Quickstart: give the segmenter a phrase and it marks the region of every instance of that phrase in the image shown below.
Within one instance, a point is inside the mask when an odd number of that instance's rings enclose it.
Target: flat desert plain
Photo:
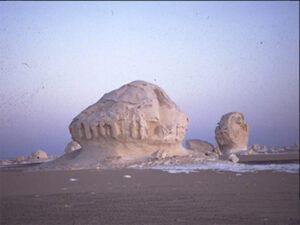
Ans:
[[[0,217],[1,224],[42,225],[58,224],[71,225],[99,224],[104,225],[169,225],[184,224],[188,225],[199,224],[207,225],[214,224],[242,225],[246,224],[299,225],[299,173],[292,173],[269,171],[263,171],[247,173],[225,172],[210,170],[202,170],[192,173],[179,173],[173,174],[158,170],[123,169],[113,170],[87,170],[65,171],[24,172],[22,167],[0,169],[1,206]]]

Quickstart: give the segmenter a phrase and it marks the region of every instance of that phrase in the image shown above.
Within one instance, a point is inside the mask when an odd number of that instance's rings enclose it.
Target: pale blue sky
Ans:
[[[19,155],[26,155],[40,148],[51,154],[63,154],[65,146],[70,140],[68,125],[78,113],[101,98],[103,94],[134,80],[143,80],[157,84],[166,91],[169,95],[189,117],[190,123],[186,139],[197,138],[211,142],[215,145],[214,130],[221,116],[227,112],[238,111],[243,113],[251,127],[249,144],[257,143],[261,145],[274,146],[291,145],[299,141],[299,2],[0,2],[0,157],[15,157]]]

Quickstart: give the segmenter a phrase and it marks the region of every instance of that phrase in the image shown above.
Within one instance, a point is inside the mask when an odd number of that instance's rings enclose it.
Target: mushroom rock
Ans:
[[[162,89],[155,85],[142,81],[135,81],[125,85],[118,89],[106,94],[96,103],[86,109],[73,119],[69,127],[72,138],[82,146],[82,154],[93,152],[102,159],[106,157],[119,157],[125,160],[144,158],[159,150],[163,150],[169,155],[183,154],[184,150],[182,146],[188,126],[188,117],[179,108],[167,95]]]
[[[214,147],[211,143],[197,139],[189,139],[191,140],[187,140],[186,143],[189,149],[196,151],[199,151],[205,153],[212,153],[214,151]]]
[[[150,158],[161,156],[174,156],[189,155],[188,151],[182,147],[189,121],[187,115],[181,111],[179,107],[175,104],[161,88],[153,84],[142,81],[134,81],[106,94],[97,102],[87,108],[74,118],[69,127],[70,132],[73,140],[80,144],[82,148],[76,151],[66,154],[53,162],[57,167],[72,168],[90,168],[123,167],[135,162],[141,162]]]
[[[30,161],[35,161],[44,160],[48,159],[47,153],[45,151],[41,150],[38,150],[34,152],[29,155],[27,159]]]
[[[80,143],[79,145],[76,141],[72,141],[68,143],[65,149],[65,153],[70,153],[81,148]]]
[[[247,149],[248,141],[248,136],[250,129],[250,127],[245,120],[243,114],[238,112],[232,112],[226,114],[222,116],[220,121],[217,126],[215,130],[215,137],[217,142],[220,149],[223,154],[228,155],[232,153],[237,153],[248,150]]]

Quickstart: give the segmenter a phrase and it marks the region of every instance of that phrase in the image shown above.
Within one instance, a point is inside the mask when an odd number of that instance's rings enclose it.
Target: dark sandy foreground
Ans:
[[[299,174],[280,173],[268,171],[253,173],[244,173],[203,171],[187,174],[172,174],[155,170],[136,170],[132,169],[116,170],[104,170],[35,172],[25,173],[16,169],[0,169],[1,202],[0,215],[1,224],[36,224],[41,225],[56,224],[73,225],[98,224],[102,225],[109,224],[136,225],[153,224],[168,225],[185,224],[189,225],[198,224],[208,225],[213,224],[236,224],[240,225],[247,224],[276,224],[280,225],[299,224]],[[124,178],[123,175],[130,175],[132,178]],[[79,179],[71,182],[70,178]]]

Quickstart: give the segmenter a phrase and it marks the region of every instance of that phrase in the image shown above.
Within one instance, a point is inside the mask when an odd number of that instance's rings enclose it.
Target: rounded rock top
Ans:
[[[75,117],[69,127],[72,135],[72,139],[76,141],[83,146],[86,140],[111,139],[115,141],[128,142],[137,142],[145,140],[150,144],[181,142],[183,141],[188,127],[188,118],[160,87],[156,85],[143,81],[134,81],[106,94],[96,103],[92,105]]]
[[[243,114],[239,112],[231,112],[222,116],[215,130],[215,137],[221,152],[226,154],[237,153],[247,150],[248,140],[248,135],[250,130],[250,126],[249,125],[245,120],[245,118]]]
[[[65,153],[70,153],[81,148],[81,147],[77,142],[73,141],[72,141],[68,143],[65,149]]]
[[[41,150],[38,150],[34,152],[29,155],[28,158],[30,160],[39,160],[48,159],[47,153],[45,151]]]

